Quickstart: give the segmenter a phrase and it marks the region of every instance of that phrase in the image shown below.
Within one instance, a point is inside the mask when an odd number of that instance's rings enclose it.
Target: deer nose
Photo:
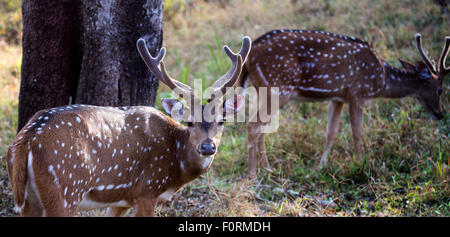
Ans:
[[[213,155],[216,151],[216,147],[214,143],[205,143],[200,146],[200,153],[203,155]]]

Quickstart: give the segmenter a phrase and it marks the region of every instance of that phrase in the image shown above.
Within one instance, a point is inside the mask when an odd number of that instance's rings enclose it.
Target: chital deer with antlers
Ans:
[[[440,102],[444,77],[449,72],[449,68],[445,66],[445,60],[449,51],[450,37],[446,37],[445,44],[437,67],[431,62],[422,49],[420,33],[416,35],[417,47],[423,60],[415,65],[402,61],[403,69],[397,69],[381,59],[369,44],[357,38],[320,31],[302,30],[275,30],[262,35],[253,42],[253,46],[248,59],[244,66],[239,85],[245,87],[247,77],[255,88],[266,87],[279,87],[279,105],[281,106],[290,100],[311,101],[330,101],[325,149],[320,160],[320,167],[327,165],[327,158],[338,129],[342,108],[345,103],[349,104],[349,110],[354,142],[355,157],[360,160],[362,156],[361,145],[361,139],[363,108],[366,101],[376,97],[397,98],[408,96],[416,97],[434,119],[443,119],[443,112]],[[252,118],[248,124],[248,175],[253,178],[256,174],[256,167],[260,164],[265,167],[269,166],[265,151],[264,134],[259,131],[266,124]],[[273,115],[278,111],[272,111]]]
[[[114,216],[124,215],[129,208],[136,207],[136,216],[153,216],[157,200],[165,200],[175,193],[180,187],[198,177],[209,168],[217,151],[223,129],[223,118],[238,112],[235,106],[245,100],[235,97],[222,103],[222,97],[217,96],[206,105],[200,105],[201,100],[195,96],[191,87],[171,78],[166,71],[163,60],[165,49],[163,47],[154,59],[149,53],[144,40],[140,39],[137,43],[138,50],[147,66],[157,78],[171,89],[186,99],[190,107],[199,106],[202,110],[206,106],[223,107],[223,114],[215,113],[213,120],[193,120],[194,112],[189,113],[187,126],[183,125],[172,118],[151,107],[135,106],[115,108],[84,105],[72,105],[39,111],[18,134],[7,153],[7,167],[15,199],[15,203],[22,216],[71,216],[77,211],[106,207],[110,207],[108,214]],[[226,94],[229,87],[233,86],[239,77],[243,65],[251,47],[251,40],[245,36],[239,54],[235,54],[225,45],[224,50],[233,63],[227,73],[214,83],[212,87],[214,94]],[[164,99],[161,105],[170,116],[178,117],[189,109],[176,99]]]

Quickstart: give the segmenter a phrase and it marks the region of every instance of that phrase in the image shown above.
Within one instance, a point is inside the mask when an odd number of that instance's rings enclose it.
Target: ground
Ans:
[[[324,147],[328,107],[328,103],[291,103],[283,107],[279,132],[267,135],[266,144],[271,170],[260,170],[256,182],[246,181],[247,134],[245,124],[227,124],[218,153],[210,170],[204,175],[187,185],[168,201],[158,206],[157,216],[450,216],[449,177],[450,132],[449,115],[439,121],[433,121],[414,98],[406,98],[399,100],[376,99],[367,104],[364,114],[363,146],[365,158],[360,162],[353,160],[353,145],[348,113],[345,107],[339,132],[329,157],[329,166],[322,170],[317,169],[318,160]],[[400,67],[398,57],[410,62],[421,59],[414,44],[414,35],[418,32],[423,35],[423,43],[432,58],[437,61],[443,46],[444,37],[450,35],[450,16],[431,0],[391,1],[387,0],[359,1],[344,0],[334,1],[293,0],[289,1],[261,0],[244,1],[238,0],[165,0],[164,44],[168,52],[165,59],[168,72],[180,81],[188,83],[194,78],[204,78],[205,88],[227,70],[229,63],[222,50],[223,44],[228,44],[233,50],[237,50],[244,35],[248,35],[254,39],[271,29],[286,28],[322,30],[359,37],[371,43],[381,57],[390,63]],[[20,38],[20,0],[9,0],[0,5],[0,216],[17,216],[12,210],[13,200],[7,179],[4,156],[10,143],[14,137],[17,124],[17,113],[21,55]],[[449,112],[449,76],[444,81],[442,100],[443,107]],[[168,87],[161,86],[158,93],[157,106],[161,97],[168,97]],[[94,216],[103,215],[105,210],[79,214]]]

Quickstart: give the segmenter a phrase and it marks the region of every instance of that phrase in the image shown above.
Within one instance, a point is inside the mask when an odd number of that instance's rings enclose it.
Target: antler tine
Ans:
[[[244,65],[246,61],[250,51],[251,47],[251,38],[249,36],[245,36],[243,39],[243,41],[239,54],[241,55],[243,62]]]
[[[174,84],[175,84],[176,87],[190,93],[193,93],[193,91],[191,87],[170,77],[167,72],[165,66],[164,62],[162,61],[160,64],[161,71],[164,78]]]
[[[449,54],[450,50],[450,36],[447,36],[445,39],[445,45],[443,49],[442,53],[439,60],[439,69],[438,69],[440,73],[446,72],[450,71],[450,66],[446,68],[445,66],[445,62],[448,54]]]
[[[179,89],[182,93],[186,93],[193,94],[193,89],[188,86],[178,81],[171,78],[168,74],[165,68],[163,60],[166,50],[163,46],[160,51],[156,57],[152,57],[147,48],[146,43],[144,39],[139,39],[137,42],[137,48],[142,58],[150,70],[155,76],[159,80],[168,86],[170,89],[174,90]]]
[[[242,45],[239,54],[235,54],[228,46],[224,45],[224,50],[232,62],[232,65],[228,72],[214,83],[211,87],[212,91],[212,96],[220,91],[224,97],[227,91],[227,88],[231,87],[235,84],[241,73],[243,64],[247,58],[251,48],[251,41],[250,37],[246,36],[243,39]]]
[[[165,80],[162,76],[161,72],[158,67],[159,64],[162,60],[164,58],[166,49],[163,46],[160,50],[157,56],[153,58],[149,52],[144,39],[139,39],[137,42],[137,48],[139,53],[147,66],[152,72],[159,80]]]
[[[428,68],[432,74],[437,75],[437,72],[435,67],[430,60],[423,50],[421,38],[421,36],[418,32],[415,37],[416,39],[416,45],[419,52]]]

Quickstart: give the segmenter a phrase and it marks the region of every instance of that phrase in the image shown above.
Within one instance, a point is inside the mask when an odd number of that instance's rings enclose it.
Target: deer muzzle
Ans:
[[[204,142],[200,145],[198,150],[201,155],[208,156],[215,154],[216,150],[216,147],[214,143],[209,141],[205,140],[205,142]]]

